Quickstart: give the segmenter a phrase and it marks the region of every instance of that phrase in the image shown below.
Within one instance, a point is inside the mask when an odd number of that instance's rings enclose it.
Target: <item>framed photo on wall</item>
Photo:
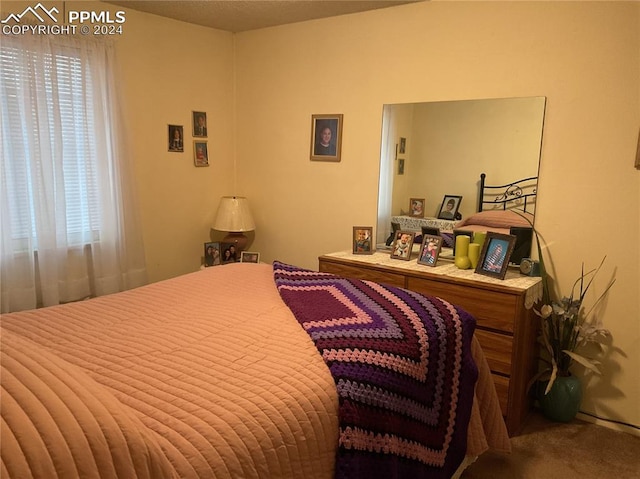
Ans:
[[[184,152],[184,144],[183,125],[173,125],[169,124],[168,127],[168,152]]]
[[[410,198],[409,211],[409,216],[419,218],[424,218],[424,212],[425,198]]]
[[[494,232],[488,232],[485,240],[475,272],[483,275],[495,277],[501,279],[505,277],[510,257],[514,248],[516,237],[511,235],[502,234]]]
[[[353,238],[352,242],[353,246],[353,254],[373,254],[372,240],[373,236],[373,227],[367,226],[353,226]]]
[[[194,140],[194,163],[196,167],[209,166],[208,156],[207,141],[200,141]]]
[[[401,154],[405,154],[406,152],[406,138],[402,137],[400,137],[399,152]]]
[[[462,200],[462,196],[449,195],[445,195],[438,215],[438,219],[453,220],[456,218],[460,204]]]
[[[310,159],[314,161],[323,161],[340,162],[341,158],[342,127],[343,121],[343,114],[337,114],[329,115],[313,114],[312,119],[311,146],[311,152]]]
[[[417,262],[424,265],[431,266],[436,266],[443,239],[441,236],[424,234]]]
[[[207,138],[207,116],[206,112],[196,111],[192,111],[193,137]]]
[[[395,233],[394,240],[392,244],[391,257],[393,259],[399,259],[408,261],[411,256],[413,243],[415,237],[415,233],[410,231],[406,231],[400,230]]]
[[[398,175],[404,175],[405,164],[405,160],[403,159],[398,159]]]

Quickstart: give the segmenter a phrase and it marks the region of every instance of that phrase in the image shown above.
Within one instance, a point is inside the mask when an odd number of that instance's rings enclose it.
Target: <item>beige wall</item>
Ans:
[[[604,363],[602,377],[588,376],[583,410],[608,418],[640,425],[640,262],[640,173],[633,168],[640,117],[640,4],[609,2],[428,2],[365,13],[237,34],[237,152],[240,187],[250,195],[258,225],[252,248],[262,252],[264,261],[276,259],[315,269],[318,254],[349,248],[352,225],[375,225],[382,107],[384,103],[546,95],[547,99],[536,223],[550,246],[559,284],[566,293],[580,270],[581,260],[593,267],[605,253],[608,257],[604,272],[593,287],[594,299],[612,274],[618,278],[600,317],[613,334],[613,345]],[[310,116],[319,113],[344,113],[344,132],[341,164],[309,162]]]
[[[204,242],[224,236],[211,230],[220,196],[234,194],[233,113],[233,34],[128,10],[124,36],[117,40],[118,54],[122,63],[121,76],[133,157],[136,167],[149,280],[155,281],[197,270],[201,263]],[[193,156],[192,111],[203,111],[207,113],[209,167],[195,167]],[[167,124],[184,125],[185,153],[167,152]]]

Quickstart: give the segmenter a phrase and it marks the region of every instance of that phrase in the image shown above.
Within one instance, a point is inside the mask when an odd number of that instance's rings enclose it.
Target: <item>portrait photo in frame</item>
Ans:
[[[245,263],[259,263],[260,256],[260,252],[256,252],[242,251],[241,253],[240,262]]]
[[[462,196],[450,195],[445,195],[438,214],[437,218],[439,219],[452,220],[456,219],[462,198]]]
[[[235,243],[222,242],[221,244],[220,242],[221,264],[235,263],[239,259],[238,256],[237,248]]]
[[[352,243],[353,245],[353,254],[373,254],[374,250],[372,246],[373,231],[373,227],[369,226],[354,226],[353,229]]]
[[[425,198],[410,198],[409,207],[409,216],[417,218],[424,218],[424,212]]]
[[[194,163],[196,167],[200,167],[209,166],[208,154],[207,143],[206,141],[202,141],[194,140]]]
[[[168,124],[168,152],[184,152],[184,144],[183,125],[174,125]]]
[[[442,247],[443,238],[440,236],[425,234],[424,233],[417,261],[420,264],[428,266],[436,266],[441,247]]]
[[[398,175],[404,175],[405,165],[405,159],[398,159]]]
[[[516,240],[515,236],[493,232],[487,232],[478,263],[475,270],[476,273],[501,279],[504,279],[509,264],[509,260],[514,248]]]
[[[390,258],[395,259],[405,260],[407,261],[411,259],[412,248],[415,236],[415,232],[402,230],[400,230],[395,233],[394,240],[391,246],[391,251]]]
[[[320,161],[341,162],[342,127],[343,123],[343,114],[313,114],[312,119],[311,144],[311,150],[310,159],[314,161]]]
[[[207,138],[207,116],[206,112],[198,111],[192,111],[193,137],[200,138]]]
[[[220,242],[205,242],[204,245],[204,267],[216,266],[221,264]]]
[[[401,154],[405,154],[406,152],[406,138],[402,137],[400,137],[399,149],[399,153]]]

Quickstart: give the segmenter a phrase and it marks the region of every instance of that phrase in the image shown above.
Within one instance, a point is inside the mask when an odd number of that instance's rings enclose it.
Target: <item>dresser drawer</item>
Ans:
[[[492,372],[497,372],[507,375],[511,375],[511,363],[513,344],[513,338],[507,335],[476,329],[475,334],[482,348],[490,368]]]
[[[399,287],[404,287],[405,283],[405,279],[404,275],[385,271],[381,271],[371,268],[355,266],[351,266],[324,261],[319,262],[319,271],[349,278],[373,281]]]
[[[475,317],[478,326],[512,333],[514,329],[513,321],[516,314],[519,296],[501,292],[488,290],[440,281],[412,277],[408,277],[407,288],[424,294],[440,297],[456,305],[460,306]]]

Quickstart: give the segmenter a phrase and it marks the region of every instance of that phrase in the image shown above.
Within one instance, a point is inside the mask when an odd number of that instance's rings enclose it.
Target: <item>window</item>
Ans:
[[[127,153],[122,146],[116,83],[112,74],[115,69],[115,52],[112,44],[93,39],[40,35],[5,35],[0,46],[0,203],[1,207],[0,284],[2,312],[15,311],[119,291],[144,284],[146,279],[141,233],[132,189],[134,180],[128,173]]]
[[[55,181],[51,182],[57,219],[64,220],[67,237],[70,244],[77,245],[98,240],[100,227],[95,138],[91,133],[95,130],[93,106],[94,102],[90,70],[72,50],[59,53],[30,51],[3,45],[0,49],[0,74],[5,93],[2,106],[10,120],[6,126],[8,138],[2,139],[11,154],[3,158],[4,166],[3,187],[7,187],[13,239],[20,241],[27,240],[37,248],[38,236],[37,217],[34,204],[40,188],[47,187],[46,170],[54,171]],[[45,104],[45,108],[28,110],[24,116],[19,111],[25,95],[35,95],[34,101]],[[44,155],[50,149],[41,145],[40,136],[33,133],[43,128],[48,130],[48,141],[54,154]],[[43,81],[35,81],[34,76],[40,77]],[[47,116],[42,118],[43,109]],[[58,210],[64,205],[62,213]]]

